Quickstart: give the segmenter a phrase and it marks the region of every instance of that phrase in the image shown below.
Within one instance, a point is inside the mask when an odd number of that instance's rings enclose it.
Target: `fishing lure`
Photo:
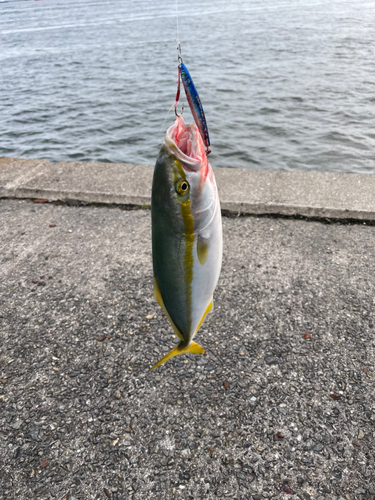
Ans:
[[[174,105],[176,116],[178,116],[177,111],[177,105],[180,95],[180,79],[182,79],[183,84],[188,103],[195,122],[201,135],[206,148],[206,152],[207,156],[211,152],[210,147],[210,142],[207,124],[202,104],[199,95],[188,70],[182,60],[180,43],[178,42],[177,50],[179,51],[178,58],[179,65],[178,68],[178,83],[176,97]]]

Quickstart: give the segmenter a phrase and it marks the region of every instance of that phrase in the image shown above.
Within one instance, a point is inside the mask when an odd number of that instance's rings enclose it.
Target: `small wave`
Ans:
[[[265,125],[261,127],[261,131],[271,135],[274,136],[284,137],[288,136],[288,133],[286,129],[278,126]]]
[[[281,110],[277,108],[262,107],[259,111],[262,114],[266,114],[266,115],[270,114],[281,113]]]

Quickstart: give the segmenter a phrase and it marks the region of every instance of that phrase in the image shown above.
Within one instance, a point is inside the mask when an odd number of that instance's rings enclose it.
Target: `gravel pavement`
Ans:
[[[198,334],[197,341],[206,348],[207,356],[180,355],[151,373],[150,367],[177,342],[152,293],[150,210],[41,204],[10,199],[0,201],[0,500],[57,499],[83,500],[90,499],[248,499],[333,500],[375,499],[375,395],[374,386],[375,336],[374,299],[375,227],[363,224],[343,225],[300,220],[259,217],[224,218],[224,254],[222,274],[215,295],[215,307]]]

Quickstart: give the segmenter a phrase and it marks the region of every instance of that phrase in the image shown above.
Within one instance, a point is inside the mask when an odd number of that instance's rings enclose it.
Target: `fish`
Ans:
[[[222,226],[219,196],[213,171],[208,161],[201,133],[195,124],[187,124],[179,114],[174,123],[168,130],[156,161],[153,178],[151,204],[152,232],[152,253],[155,297],[165,314],[174,332],[181,342],[153,366],[152,370],[175,356],[185,353],[204,354],[204,348],[193,341],[207,314],[213,307],[213,294],[219,278],[222,260]]]

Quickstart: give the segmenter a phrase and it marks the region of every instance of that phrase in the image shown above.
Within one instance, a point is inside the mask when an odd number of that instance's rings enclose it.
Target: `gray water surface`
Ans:
[[[184,61],[191,73],[205,109],[211,141],[210,161],[213,166],[247,168],[375,173],[375,1],[237,0],[179,0],[179,31]],[[177,82],[176,19],[176,1],[126,0],[26,0],[0,4],[0,156],[120,162],[154,163],[166,129],[173,123],[174,116],[171,112],[162,128],[168,110],[174,100]],[[191,123],[192,119],[185,100],[184,118]]]

